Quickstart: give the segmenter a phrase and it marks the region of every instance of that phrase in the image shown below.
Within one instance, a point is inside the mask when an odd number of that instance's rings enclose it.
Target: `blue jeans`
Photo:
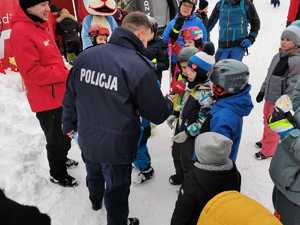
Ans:
[[[243,57],[245,53],[245,50],[243,48],[239,47],[233,47],[231,48],[218,48],[217,52],[216,53],[215,58],[216,62],[223,59],[235,59],[241,61],[242,61]]]
[[[94,201],[101,201],[104,196],[104,201],[107,212],[107,225],[126,225],[128,217],[129,211],[128,199],[130,191],[132,166],[129,164],[119,165],[115,165],[100,163],[96,163],[85,161],[87,173],[86,182],[87,180],[87,186],[89,190],[90,199]]]

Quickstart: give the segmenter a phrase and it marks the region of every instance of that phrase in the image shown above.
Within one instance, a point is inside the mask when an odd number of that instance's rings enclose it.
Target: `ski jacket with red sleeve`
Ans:
[[[290,3],[289,9],[288,13],[287,22],[288,25],[294,21],[298,19],[300,19],[300,17],[299,12],[300,0],[291,0]]]

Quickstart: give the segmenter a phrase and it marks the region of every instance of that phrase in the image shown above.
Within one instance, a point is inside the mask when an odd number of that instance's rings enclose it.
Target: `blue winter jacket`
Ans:
[[[228,48],[240,46],[241,41],[245,39],[250,39],[252,43],[255,41],[257,35],[260,28],[260,20],[256,11],[255,7],[251,1],[247,0],[241,0],[234,4],[226,0],[220,0],[216,5],[211,14],[208,23],[207,27],[209,32],[211,31],[219,19],[219,48]],[[251,26],[249,32],[248,29],[249,25]]]
[[[190,27],[196,26],[200,28],[202,30],[203,34],[203,40],[204,42],[208,41],[208,37],[206,28],[201,19],[194,14],[188,17],[187,17],[181,29],[182,30],[186,29]],[[170,36],[169,38],[169,36],[175,24],[175,22],[178,16],[178,14],[177,14],[174,19],[171,20],[167,25],[163,33],[163,41],[168,44]],[[182,48],[184,45],[184,40],[182,36],[183,35],[179,35],[177,40],[176,43],[178,43]],[[172,54],[172,62],[175,63],[176,63],[176,56],[173,52]]]
[[[140,131],[140,116],[144,117],[156,124],[160,124],[168,117],[171,112],[171,107],[165,99],[162,94],[156,79],[156,74],[153,66],[149,60],[144,57],[141,53],[144,49],[142,42],[131,32],[123,28],[117,28],[113,33],[108,44],[92,47],[85,50],[78,56],[70,73],[63,105],[63,132],[67,133],[78,128],[78,142],[81,149],[83,157],[89,161],[98,163],[119,164],[126,164],[130,163],[135,159]]]
[[[213,107],[211,112],[212,116],[210,123],[210,131],[219,133],[231,139],[233,142],[232,150],[230,155],[230,159],[236,161],[240,140],[242,131],[243,121],[243,117],[249,115],[253,107],[252,101],[249,92],[251,88],[249,84],[243,91],[237,94],[226,97],[222,97],[217,100]]]

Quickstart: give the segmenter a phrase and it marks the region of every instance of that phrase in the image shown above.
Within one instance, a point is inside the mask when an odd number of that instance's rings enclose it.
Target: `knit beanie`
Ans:
[[[206,53],[202,51],[199,52],[189,58],[188,63],[188,64],[192,69],[192,64],[194,64],[198,67],[206,71],[207,72],[211,70],[215,62],[215,60],[213,56],[209,55]]]
[[[206,82],[208,79],[208,70],[209,72],[212,68],[215,62],[215,61],[214,57],[204,52],[199,52],[189,58],[188,62],[188,66],[194,70],[197,74],[195,80],[192,82],[187,82],[189,83],[188,86],[189,88],[193,88],[197,84]]]
[[[200,0],[199,3],[198,7],[199,7],[200,10],[202,10],[208,7],[208,1],[206,0]]]
[[[19,3],[24,12],[26,12],[26,9],[33,6],[43,2],[45,2],[48,0],[19,0]]]
[[[212,132],[206,132],[201,134],[196,138],[195,143],[195,154],[198,161],[198,163],[206,165],[221,166],[227,164],[229,160],[230,161],[229,157],[231,150],[233,142],[228,138],[218,133]]]
[[[295,22],[290,25],[282,32],[281,39],[287,39],[292,41],[297,47],[300,46],[300,24],[299,22]]]

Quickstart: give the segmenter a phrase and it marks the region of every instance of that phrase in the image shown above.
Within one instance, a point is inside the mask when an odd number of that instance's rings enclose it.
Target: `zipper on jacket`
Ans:
[[[230,20],[230,11],[228,8],[227,13],[227,36],[226,40],[227,44],[226,45],[227,49],[229,46],[229,34]]]
[[[52,84],[51,87],[51,93],[53,98],[55,98],[55,93],[54,84]]]

